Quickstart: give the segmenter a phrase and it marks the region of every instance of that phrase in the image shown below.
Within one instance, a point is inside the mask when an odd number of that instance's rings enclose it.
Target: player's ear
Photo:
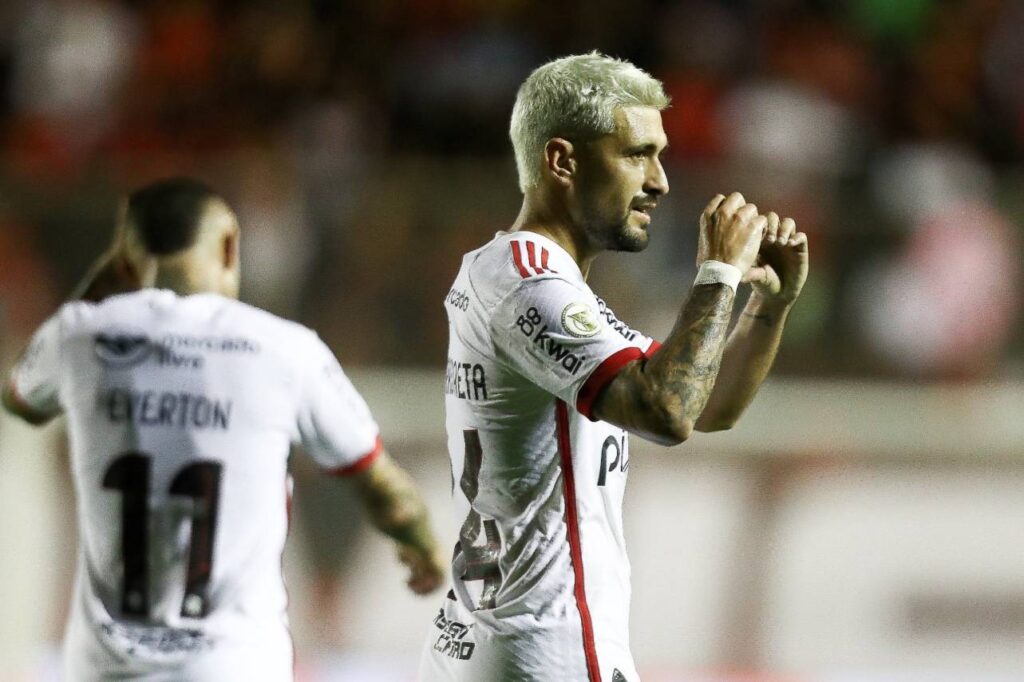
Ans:
[[[219,293],[232,298],[238,298],[240,289],[240,258],[239,251],[240,231],[237,225],[225,232],[222,237],[221,246],[222,269]]]
[[[550,138],[545,146],[544,153],[545,172],[559,184],[566,185],[570,184],[576,172],[577,166],[576,152],[573,143],[563,138]]]
[[[239,229],[236,227],[224,233],[222,240],[222,263],[225,270],[232,270],[237,266],[239,255]]]

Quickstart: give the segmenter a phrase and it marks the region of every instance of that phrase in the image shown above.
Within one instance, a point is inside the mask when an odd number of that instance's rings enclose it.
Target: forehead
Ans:
[[[667,140],[662,123],[661,112],[655,108],[642,106],[627,106],[616,109],[614,113],[616,128],[616,135],[624,144],[632,146],[644,146],[652,144],[659,148],[667,147]]]

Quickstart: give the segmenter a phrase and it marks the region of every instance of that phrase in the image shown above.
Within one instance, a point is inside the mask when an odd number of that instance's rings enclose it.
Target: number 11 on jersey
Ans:
[[[121,491],[123,581],[121,610],[124,615],[145,618],[149,616],[149,501],[153,458],[143,453],[129,452],[115,459],[104,474],[103,487]],[[193,498],[192,521],[185,594],[180,615],[199,619],[207,615],[209,606],[207,593],[211,575],[222,466],[218,461],[203,460],[187,465],[176,474],[169,488],[170,494]]]

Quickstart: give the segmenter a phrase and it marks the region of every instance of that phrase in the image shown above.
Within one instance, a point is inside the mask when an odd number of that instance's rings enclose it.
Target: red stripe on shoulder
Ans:
[[[553,269],[549,268],[548,264],[549,258],[549,252],[546,248],[542,247],[541,250],[541,268],[547,272],[556,273]]]
[[[526,269],[524,265],[522,251],[520,241],[516,240],[512,240],[510,243],[514,263],[519,273],[523,279],[529,278],[531,275]]]
[[[378,435],[372,450],[358,459],[354,464],[327,470],[324,472],[332,476],[343,477],[350,476],[361,473],[369,468],[383,452],[382,438]]]
[[[536,251],[536,245],[531,241],[526,241],[526,248],[530,267],[539,274],[543,274],[543,269],[539,268]]]
[[[628,363],[645,356],[638,347],[630,346],[620,350],[606,358],[591,374],[577,394],[577,411],[590,420],[595,421],[592,415],[593,404],[600,393],[607,385],[621,370]]]

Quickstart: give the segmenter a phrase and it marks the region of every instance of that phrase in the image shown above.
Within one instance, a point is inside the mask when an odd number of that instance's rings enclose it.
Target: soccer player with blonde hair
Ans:
[[[452,586],[431,626],[421,665],[421,680],[636,682],[639,678],[630,651],[628,632],[630,586],[620,510],[630,457],[628,433],[667,445],[682,443],[694,432],[729,429],[750,403],[773,363],[788,313],[808,276],[807,240],[791,219],[760,213],[738,193],[712,198],[698,221],[698,275],[670,335],[661,343],[623,323],[585,282],[597,255],[605,251],[640,251],[647,246],[653,209],[670,188],[659,157],[667,145],[660,112],[670,103],[658,81],[630,63],[593,53],[557,59],[536,69],[521,86],[513,109],[510,131],[524,200],[513,227],[466,255],[445,302],[450,331],[445,409],[457,515],[462,524],[452,563]],[[738,287],[745,281],[754,289],[731,335],[728,331]]]

